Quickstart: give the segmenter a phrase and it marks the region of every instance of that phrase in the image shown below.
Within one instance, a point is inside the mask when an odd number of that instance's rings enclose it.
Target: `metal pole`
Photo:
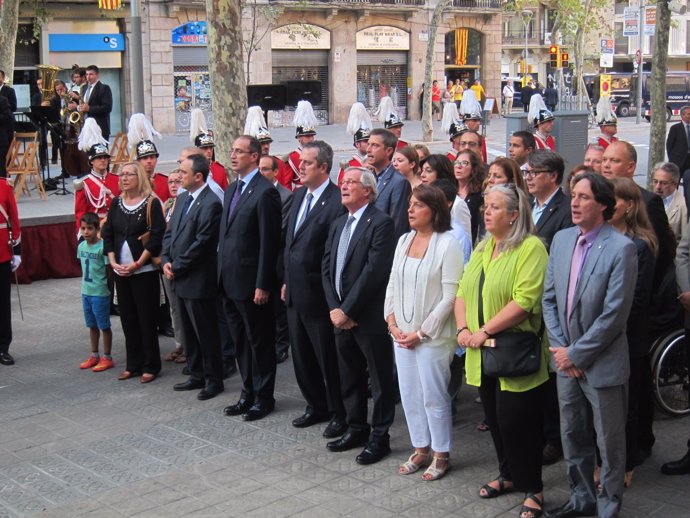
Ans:
[[[130,40],[131,44],[131,81],[132,107],[133,113],[145,113],[143,74],[142,26],[140,13],[141,7],[141,0],[131,0],[131,36]]]
[[[638,24],[639,38],[639,47],[640,57],[638,65],[637,103],[636,116],[636,123],[637,125],[641,124],[642,110],[642,93],[643,71],[643,67],[644,61],[643,57],[644,51],[644,39],[643,41],[644,33],[643,27],[644,19],[644,14],[646,5],[640,3]]]
[[[524,87],[527,83],[528,67],[528,30],[529,24],[533,15],[532,11],[528,10],[522,10],[521,15],[525,30],[525,39],[524,62],[523,85]]]

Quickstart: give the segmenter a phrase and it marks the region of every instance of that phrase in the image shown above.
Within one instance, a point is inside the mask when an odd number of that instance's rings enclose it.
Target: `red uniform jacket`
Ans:
[[[80,229],[80,220],[83,215],[88,212],[96,213],[101,220],[106,217],[112,200],[120,194],[119,183],[119,177],[111,173],[107,173],[104,180],[101,180],[92,172],[82,179],[75,181],[75,208],[76,228]]]
[[[224,192],[229,184],[227,173],[225,167],[217,161],[213,161],[210,165],[210,173],[216,183],[220,186]]]
[[[598,137],[597,142],[596,142],[598,146],[600,146],[605,150],[610,144],[618,141],[618,139],[614,136],[610,137],[610,140],[605,137],[604,135]]]
[[[534,134],[536,149],[549,149],[556,152],[556,143],[554,137],[550,135],[544,140],[535,132]]]
[[[366,155],[362,157],[361,155],[356,154],[351,157],[348,163],[348,167],[365,167]],[[339,172],[337,185],[340,187],[346,168],[341,168]]]
[[[155,172],[152,178],[153,189],[154,193],[159,199],[162,205],[171,197],[168,186],[168,179],[167,175],[159,172]]]
[[[299,170],[301,149],[299,148],[291,153],[288,158],[288,165],[293,176],[290,179],[291,183],[289,185],[283,184],[292,191],[302,186],[301,181],[299,175]]]
[[[7,183],[6,178],[0,178],[0,203],[7,215],[7,219],[0,210],[0,264],[11,260],[13,255],[19,255],[19,251],[18,246],[21,240],[21,232],[16,201],[13,190]],[[10,227],[12,231],[12,238],[15,244],[14,249],[10,248]]]
[[[398,139],[398,141],[396,149],[400,149],[405,147],[409,145],[407,142],[401,139]]]
[[[448,151],[446,156],[447,156],[450,161],[453,162],[455,161],[459,152],[454,149],[452,149]]]

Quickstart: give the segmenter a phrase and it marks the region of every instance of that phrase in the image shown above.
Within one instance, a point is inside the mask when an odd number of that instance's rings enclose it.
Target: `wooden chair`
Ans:
[[[16,153],[8,161],[7,173],[8,177],[14,176],[14,186],[15,198],[18,200],[22,192],[24,192],[31,197],[30,187],[26,180],[33,180],[34,183],[41,199],[47,200],[42,180],[40,175],[39,156],[39,141],[38,132],[32,132],[30,133],[16,133],[10,148]]]

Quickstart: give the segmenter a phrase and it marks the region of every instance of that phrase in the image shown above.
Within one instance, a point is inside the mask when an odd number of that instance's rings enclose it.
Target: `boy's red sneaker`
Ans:
[[[80,369],[88,369],[93,367],[99,363],[99,357],[97,356],[90,356],[88,359],[80,364]]]
[[[92,370],[94,372],[99,372],[107,370],[114,367],[114,361],[110,358],[102,357],[98,363],[98,364],[93,367]]]

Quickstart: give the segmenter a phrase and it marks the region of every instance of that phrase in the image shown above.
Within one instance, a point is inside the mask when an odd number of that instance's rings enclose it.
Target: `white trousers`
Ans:
[[[437,452],[449,452],[451,448],[452,432],[452,422],[451,399],[447,391],[450,375],[450,363],[453,351],[444,345],[438,346],[421,345],[411,350],[402,348],[396,345],[394,348],[396,360],[401,399],[412,444],[416,448],[430,447]]]

